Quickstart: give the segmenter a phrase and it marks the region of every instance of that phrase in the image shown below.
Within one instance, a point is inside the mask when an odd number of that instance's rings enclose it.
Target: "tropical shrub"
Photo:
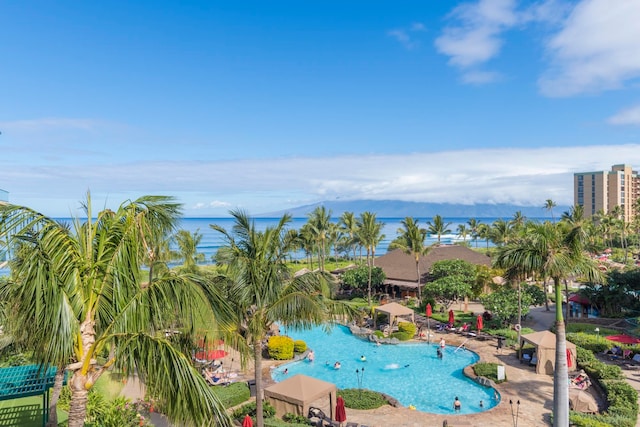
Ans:
[[[297,353],[302,353],[306,351],[307,347],[307,345],[305,341],[301,340],[295,340],[294,343],[294,352]]]
[[[392,338],[396,338],[402,341],[406,341],[412,339],[415,335],[416,331],[416,327],[413,323],[409,322],[400,322],[398,325],[398,331],[393,333],[390,335]]]
[[[257,412],[256,405],[255,401],[247,404],[243,405],[239,408],[233,411],[232,418],[242,421],[242,420],[247,414],[255,419]],[[275,416],[275,408],[267,401],[263,401],[263,412],[264,418],[269,418]]]
[[[273,336],[269,338],[267,346],[268,353],[271,358],[275,360],[288,360],[294,358],[294,343],[293,339],[287,336]]]
[[[381,339],[384,338],[384,333],[378,330],[375,330],[373,333],[373,335]]]
[[[506,373],[505,375],[505,379],[498,381],[497,372],[498,363],[493,363],[481,362],[473,365],[474,373],[478,376],[485,377],[492,380],[496,383],[500,383],[506,381]]]
[[[623,417],[632,418],[634,421],[633,425],[635,425],[636,419],[638,412],[638,393],[631,385],[624,381],[601,381],[601,383],[607,396],[608,408],[607,412],[611,415],[617,415]]]
[[[88,427],[126,427],[147,426],[151,425],[149,418],[149,403],[140,400],[133,402],[123,397],[117,397],[112,401],[106,400],[103,395],[92,388],[89,390],[86,416],[85,423]],[[62,388],[60,396],[57,404],[58,408],[67,411],[69,410],[71,395],[70,388],[67,386]]]
[[[365,265],[357,268],[348,270],[342,274],[342,281],[345,286],[350,288],[364,290],[368,289],[369,269]],[[371,283],[372,287],[378,286],[384,284],[386,276],[380,267],[373,267],[371,271]]]
[[[345,407],[364,410],[375,409],[389,403],[382,394],[374,391],[363,389],[345,389],[337,391],[337,395],[344,397]]]
[[[596,353],[604,352],[611,347],[611,343],[589,333],[579,332],[571,332],[566,334],[567,340],[579,346]]]
[[[286,413],[283,417],[282,416],[283,420],[289,423],[305,424],[308,425],[308,419],[306,416],[294,414],[292,413]]]
[[[507,286],[503,286],[502,288],[488,295],[483,295],[480,299],[483,305],[492,313],[494,317],[498,319],[504,324],[517,320],[518,308],[518,293],[517,289]],[[529,308],[533,303],[534,300],[530,293],[524,292],[520,292],[521,309],[521,313],[523,317],[529,312]]]

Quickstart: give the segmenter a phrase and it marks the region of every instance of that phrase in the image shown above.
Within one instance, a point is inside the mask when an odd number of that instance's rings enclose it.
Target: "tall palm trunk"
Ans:
[[[91,316],[88,312],[80,328],[82,347],[82,358],[76,363],[70,366],[69,370],[73,372],[70,382],[71,394],[70,408],[68,416],[68,427],[83,427],[85,419],[88,400],[88,391],[91,385],[97,378],[90,377],[84,370],[83,366],[90,353],[90,349],[95,341],[95,334],[94,323],[91,319]]]
[[[87,382],[87,376],[82,374],[81,368],[74,372],[70,382],[71,394],[70,408],[68,415],[68,427],[83,427],[85,423],[86,411],[88,400],[88,390],[85,386]]]
[[[569,295],[568,280],[564,278],[565,291],[566,299],[567,299],[565,307],[565,323],[570,317],[570,312]],[[560,300],[560,303],[562,307],[562,300]]]
[[[418,292],[418,301],[420,304],[421,300],[421,289],[420,278],[419,259],[419,254],[416,253],[415,255],[416,265],[417,278]]]
[[[49,418],[47,423],[47,427],[58,427],[57,410],[57,403],[63,386],[64,380],[64,376],[65,372],[64,367],[58,367],[55,377],[51,395],[49,403]]]
[[[548,292],[546,281],[546,279],[547,278],[543,279],[543,289],[545,297],[545,307],[546,311],[550,311],[549,301]]]
[[[562,312],[562,291],[559,277],[554,279],[556,301],[561,303],[556,303],[556,347],[554,377],[554,394],[555,398],[553,404],[553,417],[554,427],[569,427],[569,402],[568,377],[568,372],[566,348],[566,340],[565,325]]]
[[[368,303],[370,307],[371,305],[371,300],[372,294],[371,296],[372,272],[372,268],[370,254],[370,250],[371,249],[367,248],[367,255],[368,275]]]
[[[256,427],[264,427],[263,410],[263,403],[262,396],[263,392],[262,387],[262,339],[256,339],[254,343],[254,361],[256,389]]]

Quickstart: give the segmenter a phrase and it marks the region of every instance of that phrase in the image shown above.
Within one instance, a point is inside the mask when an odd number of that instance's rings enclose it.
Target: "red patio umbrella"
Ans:
[[[335,417],[335,421],[337,421],[340,423],[345,422],[347,418],[346,416],[346,412],[343,399],[342,396],[338,396],[337,399]]]
[[[449,322],[449,324],[453,325],[454,323],[455,318],[453,310],[449,310],[448,316]]]
[[[253,422],[251,417],[247,414],[244,419],[242,423],[242,427],[253,427]]]
[[[478,315],[476,321],[476,328],[479,332],[480,331],[483,329],[483,320],[482,315]]]
[[[426,307],[426,315],[427,317],[431,317],[432,315],[432,308],[430,303],[428,303]]]
[[[640,343],[640,339],[624,334],[620,334],[618,335],[614,335],[606,336],[606,339],[620,343],[627,344],[636,344]]]
[[[210,361],[223,358],[224,357],[228,354],[226,351],[222,350],[211,350],[207,351],[200,351],[195,354],[195,358],[199,360],[205,360]]]

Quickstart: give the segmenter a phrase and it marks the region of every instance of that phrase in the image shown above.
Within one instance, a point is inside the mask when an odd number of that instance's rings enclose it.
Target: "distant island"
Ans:
[[[374,212],[379,218],[430,217],[437,215],[447,218],[510,218],[519,210],[524,217],[535,218],[552,218],[551,212],[544,208],[542,201],[540,206],[522,206],[507,204],[474,204],[468,205],[462,204],[415,202],[411,202],[391,200],[353,200],[351,201],[325,201],[278,211],[254,215],[258,217],[278,217],[286,213],[296,217],[305,217],[319,206],[323,206],[328,210],[332,210],[332,217],[338,217],[344,212],[353,212],[357,215],[367,211]],[[560,217],[562,213],[569,210],[570,206],[559,206],[553,207],[553,215],[556,219]]]

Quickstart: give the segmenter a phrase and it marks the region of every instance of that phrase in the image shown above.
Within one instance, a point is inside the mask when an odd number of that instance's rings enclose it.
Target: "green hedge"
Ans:
[[[287,336],[273,336],[269,338],[267,346],[268,353],[271,358],[275,360],[291,360],[294,356],[294,343],[293,339]]]
[[[593,380],[597,381],[602,387],[606,396],[608,408],[605,413],[595,415],[570,412],[570,423],[578,427],[635,427],[638,414],[638,392],[624,380],[624,376],[619,366],[606,364],[598,360],[591,350],[583,348],[574,340],[584,343],[592,348],[600,349],[597,339],[591,339],[586,333],[571,333],[567,335],[568,340],[577,345],[577,362]]]
[[[609,406],[607,411],[610,415],[628,418],[633,421],[630,425],[635,427],[638,411],[638,393],[632,386],[625,381],[606,380],[601,382],[607,396],[607,401]]]
[[[302,353],[306,351],[307,349],[307,345],[305,341],[301,340],[295,340],[294,343],[294,352],[297,353]]]
[[[481,362],[474,365],[473,368],[476,375],[488,378],[492,380],[496,383],[500,383],[506,381],[506,373],[505,375],[505,379],[498,381],[497,376],[497,371],[498,363],[493,363]]]
[[[389,404],[382,394],[374,391],[363,389],[345,389],[337,391],[337,395],[342,396],[345,403],[345,407],[364,410],[374,409]]]
[[[581,332],[571,332],[566,334],[567,340],[570,341],[578,346],[582,347],[595,353],[599,353],[603,352],[612,347],[612,343],[602,338],[596,336],[589,333]]]

